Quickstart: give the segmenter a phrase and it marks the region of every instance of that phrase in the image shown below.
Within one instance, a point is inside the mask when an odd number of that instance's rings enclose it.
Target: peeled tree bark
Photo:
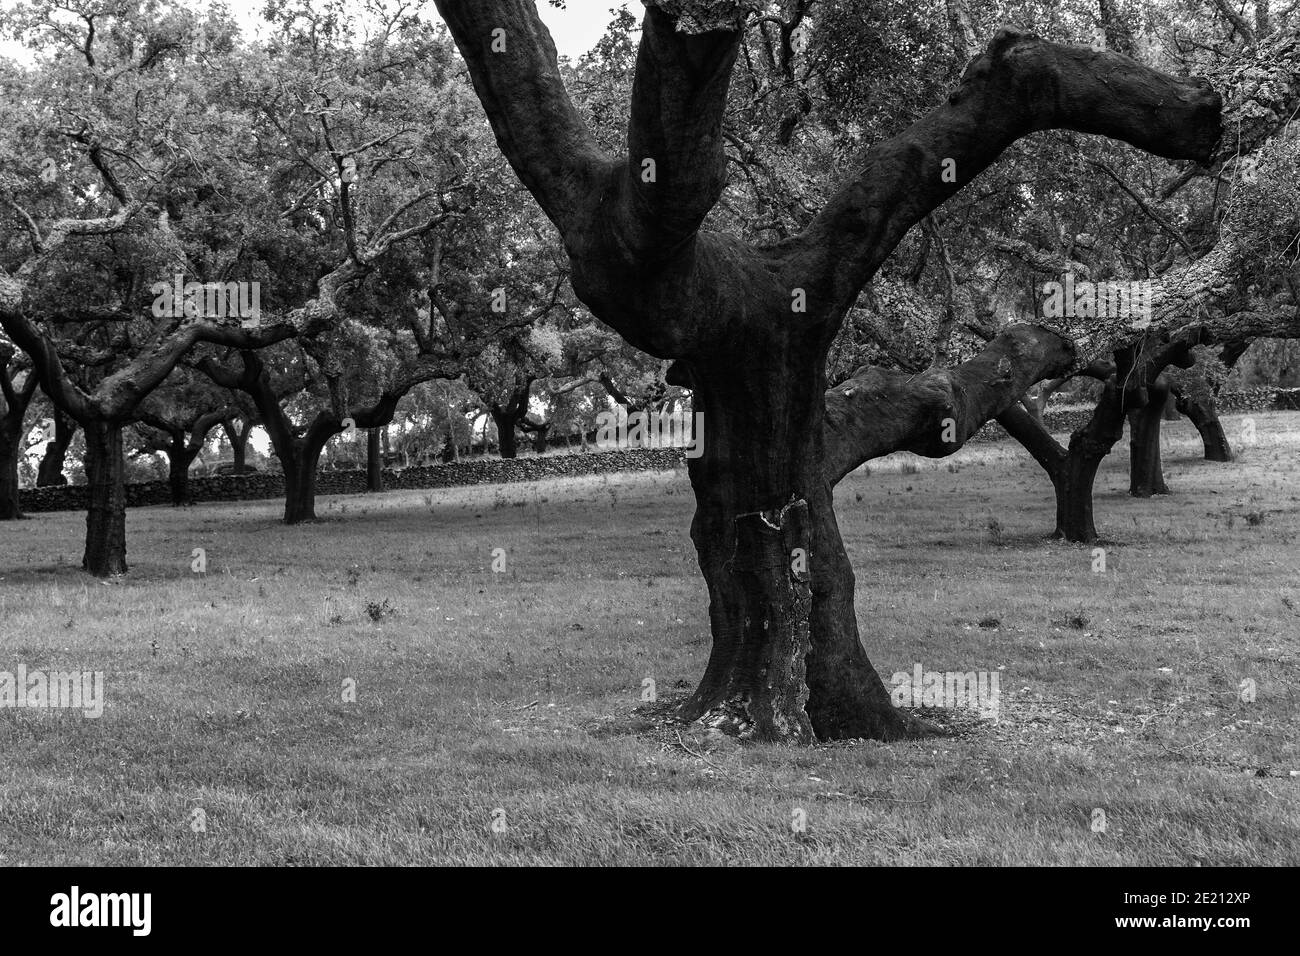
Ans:
[[[108,577],[127,573],[125,520],[126,514],[125,473],[123,450],[122,425],[118,422],[94,420],[84,425],[86,450],[85,463],[89,504],[86,522],[86,544],[82,565],[83,569],[98,577]]]
[[[861,644],[853,605],[854,579],[835,520],[831,490],[836,470],[850,468],[859,451],[828,448],[825,366],[828,349],[859,293],[909,229],[969,182],[1019,138],[1041,129],[1064,128],[1115,137],[1162,156],[1207,161],[1220,135],[1219,98],[1205,81],[1164,76],[1119,55],[1066,46],[1003,30],[971,65],[947,104],[861,156],[858,171],[800,235],[774,246],[757,246],[700,227],[726,185],[722,121],[747,4],[648,0],[634,80],[626,157],[607,157],[584,126],[561,83],[555,49],[530,0],[436,0],[456,40],[503,153],[564,237],[577,297],[632,345],[674,364],[676,379],[694,390],[696,414],[704,414],[703,454],[688,465],[698,506],[691,531],[708,589],[714,645],[705,677],[681,713],[764,739],[796,741],[863,736],[891,739],[918,731],[918,722],[893,707]],[[989,389],[1012,377],[1021,395],[1035,380],[993,361]],[[1023,347],[1053,350],[1063,345],[1029,341]]]
[[[1174,392],[1177,410],[1189,419],[1198,432],[1202,440],[1204,460],[1225,463],[1233,460],[1230,442],[1219,418],[1214,393],[1204,394],[1189,392],[1175,387]]]
[[[1128,412],[1130,432],[1130,496],[1148,499],[1154,495],[1169,495],[1169,489],[1164,479],[1161,456],[1160,434],[1166,406],[1171,391],[1166,378],[1160,377],[1148,387],[1148,399],[1145,405]]]
[[[1218,393],[1226,377],[1210,381],[1200,364],[1185,372],[1171,375],[1171,385],[1177,411],[1188,418],[1197,430],[1202,440],[1205,461],[1229,462],[1234,459],[1229,440],[1218,415],[1217,403]],[[1225,369],[1232,369],[1249,348],[1250,340],[1238,339],[1226,343],[1220,351],[1218,358]]]

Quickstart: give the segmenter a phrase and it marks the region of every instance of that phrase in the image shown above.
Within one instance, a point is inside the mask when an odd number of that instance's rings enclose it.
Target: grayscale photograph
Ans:
[[[0,0],[0,875],[53,868],[25,921],[143,938],[177,915],[162,868],[203,868],[224,885],[295,893],[261,868],[1048,867],[1111,875],[1076,904],[1114,939],[1166,927],[1249,944],[1253,877],[1300,861],[1300,3],[1238,0]],[[364,872],[316,899],[295,904],[328,910]],[[1000,909],[997,890],[980,877],[973,898]]]

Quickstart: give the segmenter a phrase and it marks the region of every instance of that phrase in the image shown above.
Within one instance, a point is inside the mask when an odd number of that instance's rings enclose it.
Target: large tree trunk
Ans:
[[[174,441],[166,451],[168,457],[169,469],[168,479],[171,501],[174,507],[191,505],[193,503],[190,491],[189,474],[191,465],[197,456],[197,450],[190,451],[183,437],[178,441]]]
[[[547,423],[536,425],[533,432],[533,451],[537,454],[543,454],[547,451],[548,443],[548,438],[551,425]]]
[[[853,603],[854,580],[835,521],[829,487],[820,472],[823,365],[815,360],[785,364],[787,349],[756,349],[751,360],[693,375],[696,413],[703,413],[709,429],[700,456],[687,465],[698,504],[691,532],[709,592],[713,646],[703,679],[682,710],[683,718],[723,724],[757,739],[801,740],[866,735],[892,740],[918,725],[894,707],[858,639]]]
[[[1131,410],[1128,414],[1130,433],[1130,496],[1148,499],[1154,495],[1167,495],[1169,491],[1163,477],[1161,457],[1160,436],[1165,410],[1169,396],[1169,387],[1161,378],[1147,388],[1148,400],[1144,406]]]
[[[316,483],[320,456],[332,432],[321,434],[313,427],[304,438],[294,440],[291,461],[282,460],[285,479],[285,502],[284,523],[292,525],[316,520],[315,505]]]
[[[38,468],[36,487],[50,487],[66,485],[68,481],[63,471],[67,451],[76,433],[77,422],[56,408],[53,413],[54,425],[54,436],[47,444],[46,449]]]
[[[19,500],[18,464],[21,451],[22,431],[21,426],[14,427],[10,422],[11,416],[6,416],[0,423],[0,520],[15,520],[23,517]]]
[[[1216,403],[1213,394],[1201,397],[1180,393],[1176,394],[1177,409],[1191,421],[1202,439],[1205,460],[1216,462],[1229,462],[1233,460],[1233,456],[1228,438],[1217,413]]]
[[[252,429],[252,425],[244,424],[240,427],[233,427],[228,423],[223,423],[223,429],[231,445],[232,453],[232,461],[236,474],[243,474],[246,469],[246,457],[248,438]]]
[[[625,162],[606,157],[562,86],[555,51],[533,5],[519,0],[437,0],[438,9],[456,39],[499,144],[521,179],[565,238],[577,298],[634,346],[687,368],[697,404],[709,424],[702,454],[688,465],[698,507],[691,531],[708,587],[714,646],[706,675],[682,714],[737,723],[758,737],[798,740],[863,733],[886,737],[907,722],[891,705],[857,641],[851,581],[821,470],[825,352],[862,289],[908,230],[995,160],[1009,144],[1035,130],[1067,128],[1119,137],[1151,152],[1208,162],[1221,134],[1220,100],[1205,81],[1167,78],[1113,54],[1066,47],[1001,30],[944,106],[855,161],[858,175],[834,194],[798,237],[760,250],[700,227],[724,193],[728,166],[723,133],[731,73],[742,44],[745,16],[756,4],[685,0],[647,0],[632,94]],[[495,29],[510,34],[511,53],[502,57],[483,40]],[[957,173],[952,180],[938,171],[945,157]],[[796,561],[807,550],[807,571]]]
[[[1113,382],[1107,382],[1089,423],[1072,433],[1066,457],[1057,474],[1051,474],[1057,498],[1057,526],[1052,536],[1071,542],[1090,543],[1098,539],[1093,513],[1093,491],[1097,472],[1101,463],[1123,436],[1123,391]]]
[[[382,471],[383,467],[383,458],[381,446],[381,435],[387,430],[382,428],[373,428],[368,430],[367,439],[367,491],[372,492],[382,492],[384,488]]]
[[[1101,458],[1088,455],[1069,455],[1059,472],[1049,474],[1053,484],[1056,502],[1056,524],[1053,537],[1072,542],[1089,543],[1097,540],[1093,506],[1093,490],[1096,474]]]
[[[490,413],[498,433],[499,454],[502,459],[517,459],[518,451],[516,433],[516,426],[518,418],[506,411],[494,407]]]
[[[929,725],[895,708],[860,639],[855,607],[855,576],[838,529],[830,487],[824,483],[814,493],[812,504],[813,554],[818,558],[813,578],[812,647],[807,664],[807,678],[810,694],[807,710],[817,736],[822,739],[868,738],[891,740],[927,733]]]
[[[89,502],[83,568],[99,578],[122,574],[127,572],[125,524],[126,504],[122,432],[120,425],[101,422],[95,422],[85,427],[87,489]]]
[[[1124,419],[1121,391],[1109,380],[1089,422],[1072,434],[1068,449],[1060,446],[1037,417],[1019,403],[997,415],[997,420],[1010,435],[1023,446],[1046,472],[1053,485],[1056,501],[1056,526],[1052,537],[1072,542],[1089,543],[1098,539],[1093,512],[1093,489],[1099,465],[1122,435]]]

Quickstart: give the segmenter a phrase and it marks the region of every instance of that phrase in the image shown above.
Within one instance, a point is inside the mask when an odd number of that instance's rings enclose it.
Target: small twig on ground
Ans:
[[[1167,753],[1174,754],[1179,754],[1193,747],[1198,746],[1215,737],[1222,733],[1223,728],[1199,740],[1180,748],[1174,749],[1164,748]]]
[[[826,792],[816,794],[816,796],[827,798],[839,798],[864,801],[875,800],[904,804],[918,805],[928,803],[928,800],[913,800],[901,798],[896,798],[871,794],[851,794],[840,792]]]
[[[682,750],[694,757],[703,761],[714,769],[718,769],[704,754],[694,751],[685,744],[679,730],[675,730],[678,744]]]

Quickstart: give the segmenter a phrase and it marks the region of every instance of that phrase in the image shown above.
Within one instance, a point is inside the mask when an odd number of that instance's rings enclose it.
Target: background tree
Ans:
[[[212,431],[239,413],[228,391],[213,388],[207,379],[182,366],[175,370],[164,385],[149,395],[137,410],[137,421],[133,427],[145,449],[164,454],[168,462],[168,478],[172,503],[176,506],[192,504],[189,480],[190,468],[205,446]]]

